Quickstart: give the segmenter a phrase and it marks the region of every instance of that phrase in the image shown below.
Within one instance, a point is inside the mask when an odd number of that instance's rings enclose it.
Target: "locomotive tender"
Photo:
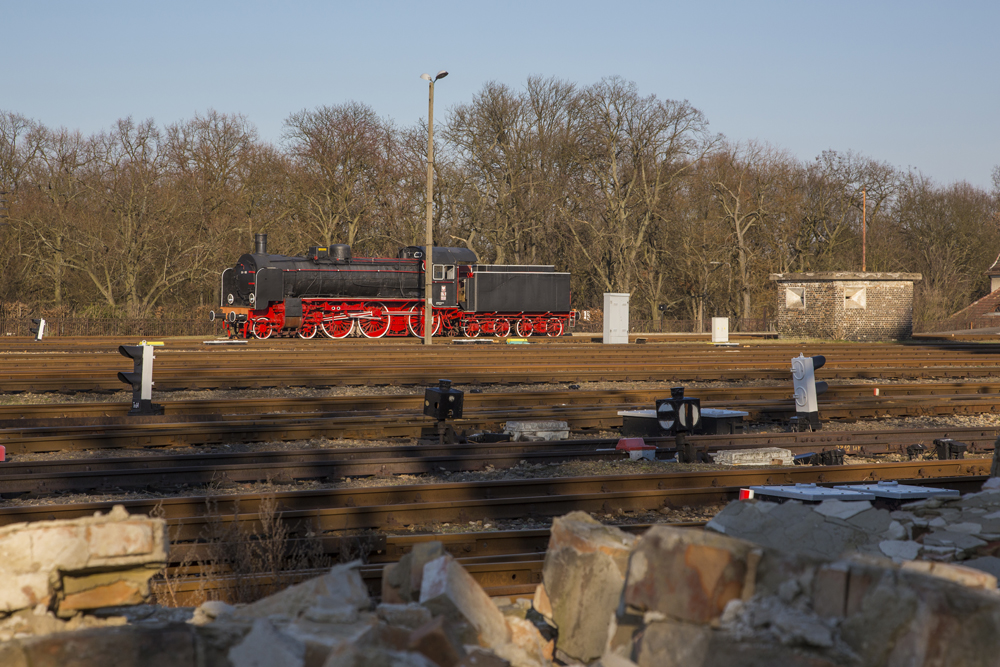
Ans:
[[[402,247],[396,258],[352,257],[350,245],[312,246],[304,257],[267,254],[267,234],[255,234],[255,252],[242,255],[234,267],[223,270],[221,278],[221,307],[231,337],[264,339],[274,335],[294,335],[308,339],[319,333],[331,338],[344,338],[352,334],[375,338],[424,334],[424,246]],[[562,335],[575,321],[570,306],[570,273],[555,272],[553,265],[480,265],[474,252],[468,249],[434,247],[432,258],[432,335],[498,336]]]

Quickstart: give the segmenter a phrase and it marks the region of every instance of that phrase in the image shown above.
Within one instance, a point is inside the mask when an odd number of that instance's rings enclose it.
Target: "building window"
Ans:
[[[854,288],[845,288],[845,309],[866,309],[866,287],[856,287]]]
[[[791,309],[806,309],[805,296],[805,288],[798,287],[800,288],[786,288],[785,292],[786,302],[786,308]]]

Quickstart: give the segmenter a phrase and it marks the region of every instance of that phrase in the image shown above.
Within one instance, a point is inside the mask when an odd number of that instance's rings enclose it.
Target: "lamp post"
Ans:
[[[433,307],[432,296],[433,284],[432,280],[433,262],[432,206],[433,188],[433,115],[434,85],[436,81],[449,75],[446,70],[442,70],[433,78],[430,74],[422,73],[421,78],[429,82],[428,146],[426,198],[426,229],[424,261],[425,267],[424,292],[425,299],[424,318],[424,345],[430,345],[432,341],[432,315]]]

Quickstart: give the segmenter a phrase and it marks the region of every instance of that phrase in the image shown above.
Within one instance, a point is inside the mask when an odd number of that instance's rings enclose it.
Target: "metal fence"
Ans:
[[[187,335],[212,337],[224,334],[224,322],[204,319],[192,320],[158,319],[153,318],[143,319],[126,318],[116,319],[69,317],[59,317],[50,319],[46,318],[45,336],[85,337],[90,336],[118,336],[139,337],[182,336]],[[30,336],[31,318],[25,317],[0,317],[0,336]]]

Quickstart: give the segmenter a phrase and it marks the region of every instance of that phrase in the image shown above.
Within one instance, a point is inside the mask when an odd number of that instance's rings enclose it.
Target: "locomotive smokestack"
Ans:
[[[255,254],[267,254],[267,234],[257,233],[255,236]]]

